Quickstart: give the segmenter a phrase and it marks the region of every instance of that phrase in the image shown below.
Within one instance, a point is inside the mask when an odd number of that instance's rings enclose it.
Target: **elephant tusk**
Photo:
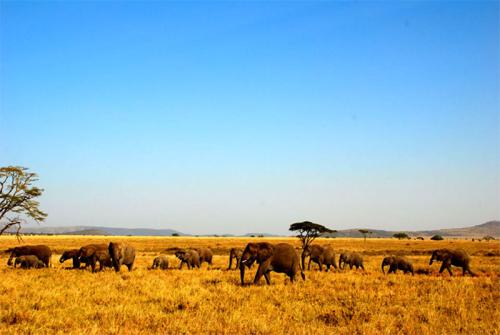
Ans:
[[[242,260],[241,263],[246,263],[248,261],[246,260]]]

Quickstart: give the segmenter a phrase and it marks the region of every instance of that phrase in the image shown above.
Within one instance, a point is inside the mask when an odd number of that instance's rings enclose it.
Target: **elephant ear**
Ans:
[[[261,263],[265,261],[272,256],[274,252],[274,248],[271,244],[265,243],[259,247],[257,254],[257,260],[260,264]]]

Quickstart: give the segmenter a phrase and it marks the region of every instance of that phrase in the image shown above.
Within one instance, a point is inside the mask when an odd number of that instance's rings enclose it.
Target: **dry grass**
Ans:
[[[446,241],[400,241],[385,239],[370,239],[365,242],[361,239],[321,239],[315,243],[330,244],[337,250],[357,250],[365,255],[366,273],[351,271],[318,272],[315,265],[306,274],[307,280],[292,284],[281,274],[272,273],[272,286],[266,286],[264,279],[259,286],[239,286],[238,271],[226,271],[229,247],[244,246],[249,240],[286,241],[298,245],[296,239],[147,237],[29,237],[24,238],[24,244],[48,244],[55,252],[52,269],[24,270],[8,268],[6,264],[8,254],[0,254],[0,333],[10,334],[25,333],[48,334],[116,334],[187,333],[268,334],[272,333],[307,334],[337,333],[342,334],[497,334],[500,327],[499,299],[500,295],[500,263],[498,242],[481,243],[462,240]],[[59,254],[64,250],[94,242],[107,242],[111,240],[128,242],[138,249],[136,269],[129,274],[124,267],[119,275],[110,270],[95,274],[89,271],[64,269],[70,262],[61,266],[58,262]],[[166,252],[170,247],[207,246],[215,251],[214,266],[209,271],[205,263],[201,270],[148,270],[155,255]],[[457,269],[454,277],[438,274],[439,265],[428,266],[430,250],[441,247],[461,247],[473,255],[472,268],[479,277],[462,277]],[[426,274],[411,276],[401,274],[385,276],[381,273],[380,264],[383,255],[402,252],[412,259],[416,268]],[[0,237],[0,250],[17,245],[14,237]],[[170,267],[178,267],[178,261],[170,254]],[[256,268],[247,272],[247,281],[251,280]]]

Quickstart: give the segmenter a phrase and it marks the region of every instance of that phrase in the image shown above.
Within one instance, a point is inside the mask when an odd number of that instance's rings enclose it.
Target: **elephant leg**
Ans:
[[[311,259],[312,258],[309,258],[308,267],[308,271],[310,271]]]
[[[133,268],[133,263],[129,264],[127,264],[128,271],[131,272]]]
[[[361,269],[364,271],[366,271],[363,264],[360,264]]]
[[[254,284],[257,284],[261,277],[265,274],[267,270],[267,266],[266,261],[265,263],[261,263],[259,266],[254,279]]]
[[[270,275],[270,271],[266,271],[264,274],[264,276],[266,280],[267,285],[270,285],[271,284]]]
[[[90,260],[91,262],[90,266],[91,265],[92,274],[93,273],[95,272],[96,264],[96,260],[94,257]]]
[[[236,258],[236,268],[237,270],[240,266],[240,264],[241,258]]]
[[[181,270],[183,265],[184,261],[181,261],[179,268],[179,270]]]
[[[329,272],[330,270],[331,265],[329,264],[327,265],[326,266],[326,271]]]
[[[227,270],[230,270],[232,265],[233,258],[234,257],[230,256],[229,263]]]
[[[320,260],[318,262],[319,268],[320,273],[322,270],[322,263]]]
[[[353,265],[351,262],[349,265],[350,270],[352,270],[353,266]]]

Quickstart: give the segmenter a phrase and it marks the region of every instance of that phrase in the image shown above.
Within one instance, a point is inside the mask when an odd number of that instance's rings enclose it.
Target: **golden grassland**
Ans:
[[[194,333],[267,334],[498,334],[500,326],[500,242],[474,242],[467,240],[426,241],[383,239],[318,239],[315,243],[332,246],[337,250],[355,250],[364,254],[366,271],[335,270],[330,272],[319,272],[315,264],[306,273],[306,281],[300,280],[293,284],[281,274],[271,273],[272,286],[267,286],[264,279],[257,285],[239,286],[239,271],[226,271],[230,247],[243,247],[250,241],[287,242],[299,246],[298,239],[289,238],[118,237],[67,236],[25,236],[22,244],[47,244],[53,249],[52,268],[33,270],[12,269],[6,265],[8,254],[0,253],[0,334],[149,334],[154,333],[171,334]],[[110,241],[125,241],[137,249],[136,267],[130,274],[125,267],[118,274],[109,269],[93,274],[88,270],[69,270],[71,261],[61,265],[58,259],[63,250],[97,242],[106,243]],[[464,248],[472,257],[472,268],[478,277],[464,277],[456,268],[454,277],[438,274],[439,264],[428,265],[431,249],[444,248]],[[209,269],[204,263],[201,270],[177,270],[179,263],[168,249],[176,247],[196,247],[209,246],[215,254],[213,267]],[[412,276],[400,274],[384,276],[379,268],[383,257],[394,253],[405,254],[413,261],[415,268],[431,273]],[[169,254],[170,270],[148,270],[154,257],[161,253]],[[0,237],[0,251],[19,244],[14,236]],[[246,281],[251,282],[256,269],[255,265],[246,275]]]

